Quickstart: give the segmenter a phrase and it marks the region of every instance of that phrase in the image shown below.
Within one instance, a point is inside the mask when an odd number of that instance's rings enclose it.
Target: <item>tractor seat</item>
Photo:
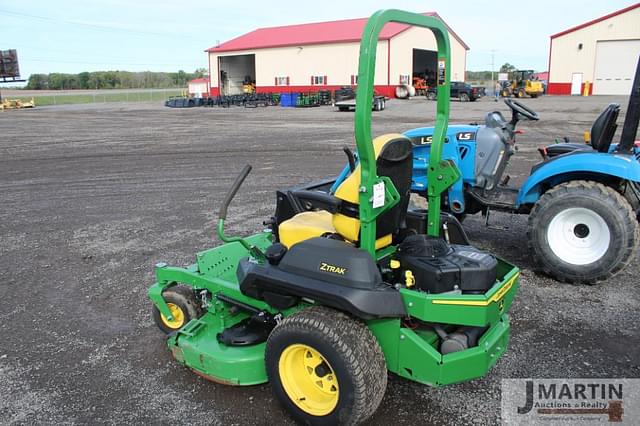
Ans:
[[[544,159],[553,158],[565,154],[577,151],[587,151],[608,152],[612,142],[617,126],[616,122],[619,114],[620,105],[616,103],[611,103],[601,112],[594,122],[591,129],[591,143],[589,144],[567,142],[548,146],[539,149]]]
[[[333,235],[358,246],[360,235],[360,221],[358,216],[359,194],[361,171],[359,164],[356,169],[339,185],[335,192],[333,213],[326,210],[319,210],[302,212],[281,223],[278,228],[279,242],[289,248],[299,242],[315,237]],[[391,180],[401,197],[400,201],[393,207],[378,217],[376,224],[376,250],[392,244],[393,236],[404,222],[409,201],[412,169],[412,145],[410,139],[400,134],[388,134],[376,138],[373,142],[377,171],[378,176],[387,176]]]

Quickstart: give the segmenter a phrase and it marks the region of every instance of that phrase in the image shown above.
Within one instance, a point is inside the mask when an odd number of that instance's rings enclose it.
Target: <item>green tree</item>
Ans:
[[[517,68],[513,65],[507,62],[500,67],[500,72],[505,72],[510,73],[516,70]]]
[[[40,90],[48,88],[48,74],[31,74],[28,81],[26,88],[32,90]]]
[[[90,73],[88,72],[82,72],[77,75],[78,85],[80,89],[87,89],[91,88],[90,85]]]

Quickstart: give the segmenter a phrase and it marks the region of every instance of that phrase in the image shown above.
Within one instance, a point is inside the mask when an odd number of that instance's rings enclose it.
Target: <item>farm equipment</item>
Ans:
[[[544,90],[542,82],[532,78],[533,70],[519,70],[513,72],[515,78],[509,82],[504,82],[501,94],[502,97],[509,97],[514,96],[520,98],[528,96],[535,98],[543,94]]]
[[[242,90],[244,94],[250,94],[255,93],[256,89],[256,87],[255,82],[251,76],[247,75],[243,81],[242,86]]]
[[[508,123],[499,111],[487,113],[484,125],[455,125],[448,128],[443,158],[454,162],[462,170],[462,176],[454,182],[443,199],[442,208],[459,216],[481,212],[488,216],[491,209],[529,215],[527,235],[531,252],[539,268],[557,280],[590,284],[613,276],[629,263],[640,238],[638,223],[640,216],[640,145],[635,141],[640,113],[640,60],[619,144],[612,144],[620,105],[610,103],[596,119],[590,131],[590,143],[562,143],[540,148],[541,161],[533,167],[528,178],[519,189],[508,185],[508,177],[502,177],[515,148],[517,123],[522,119],[539,120],[538,114],[519,102],[509,99],[504,100],[513,113]],[[414,143],[414,164],[412,190],[427,196],[433,178],[428,175],[430,157],[434,152],[434,128],[418,128],[404,133]]]
[[[416,96],[420,96],[425,95],[428,88],[429,88],[426,82],[426,79],[419,77],[413,77],[413,86],[415,89]]]
[[[345,112],[356,109],[356,90],[348,86],[346,86],[336,91],[334,106],[338,108],[338,111]],[[372,111],[383,111],[386,107],[386,97],[378,94],[374,91],[372,98]]]
[[[0,110],[12,109],[35,108],[35,101],[32,97],[30,101],[24,101],[20,99],[3,99],[0,103]]]
[[[377,11],[365,25],[360,48],[355,136],[359,155],[358,166],[350,154],[350,171],[333,194],[328,189],[332,181],[277,192],[276,216],[269,222],[272,229],[244,238],[226,236],[224,229],[228,206],[252,168],[244,166],[220,208],[217,232],[224,244],[196,254],[196,263],[185,268],[156,264],[156,282],[149,290],[155,323],[168,335],[167,344],[175,359],[203,377],[225,384],[250,385],[269,382],[277,399],[299,421],[310,424],[355,424],[373,415],[384,395],[388,370],[410,380],[437,387],[484,376],[507,348],[510,328],[507,314],[518,287],[518,268],[466,244],[451,244],[449,229],[440,220],[440,196],[460,175],[452,161],[440,161],[449,114],[449,41],[446,26],[436,18],[394,10]],[[428,177],[432,183],[428,193],[431,209],[413,214],[413,221],[428,234],[406,228],[413,162],[411,139],[398,133],[371,138],[371,109],[377,42],[382,27],[388,22],[399,22],[432,29],[445,68],[440,83],[445,94],[439,97]]]

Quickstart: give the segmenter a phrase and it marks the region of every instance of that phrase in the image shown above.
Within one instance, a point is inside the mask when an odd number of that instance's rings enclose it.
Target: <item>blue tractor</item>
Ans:
[[[462,175],[450,188],[441,208],[458,216],[496,210],[529,215],[527,235],[530,250],[538,269],[560,281],[590,284],[612,277],[630,262],[640,239],[640,145],[635,141],[640,113],[640,61],[619,143],[612,143],[620,105],[609,104],[593,123],[590,134],[590,143],[558,143],[540,149],[541,161],[532,167],[530,174],[520,188],[509,186],[503,175],[514,150],[517,132],[516,125],[521,120],[539,120],[538,114],[519,102],[509,99],[504,100],[513,113],[509,122],[497,111],[487,113],[484,125],[451,125],[448,130],[442,158],[456,164]],[[433,128],[425,127],[404,132],[414,143],[413,192],[426,196],[429,190],[427,175]]]

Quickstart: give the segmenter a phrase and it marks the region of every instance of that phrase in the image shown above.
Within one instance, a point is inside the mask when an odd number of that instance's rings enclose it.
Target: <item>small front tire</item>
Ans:
[[[372,415],[380,404],[386,388],[387,378],[385,358],[377,341],[365,324],[338,311],[323,307],[310,307],[286,318],[273,330],[267,342],[265,358],[267,373],[274,393],[286,410],[298,421],[304,424],[325,425],[360,423]]]
[[[158,308],[154,305],[152,310],[152,314],[154,321],[160,330],[167,334],[171,333],[178,330],[188,323],[192,319],[200,317],[202,313],[201,309],[197,301],[193,291],[190,287],[179,285],[167,288],[163,293],[163,297],[171,312],[173,318],[171,321],[161,313]]]

